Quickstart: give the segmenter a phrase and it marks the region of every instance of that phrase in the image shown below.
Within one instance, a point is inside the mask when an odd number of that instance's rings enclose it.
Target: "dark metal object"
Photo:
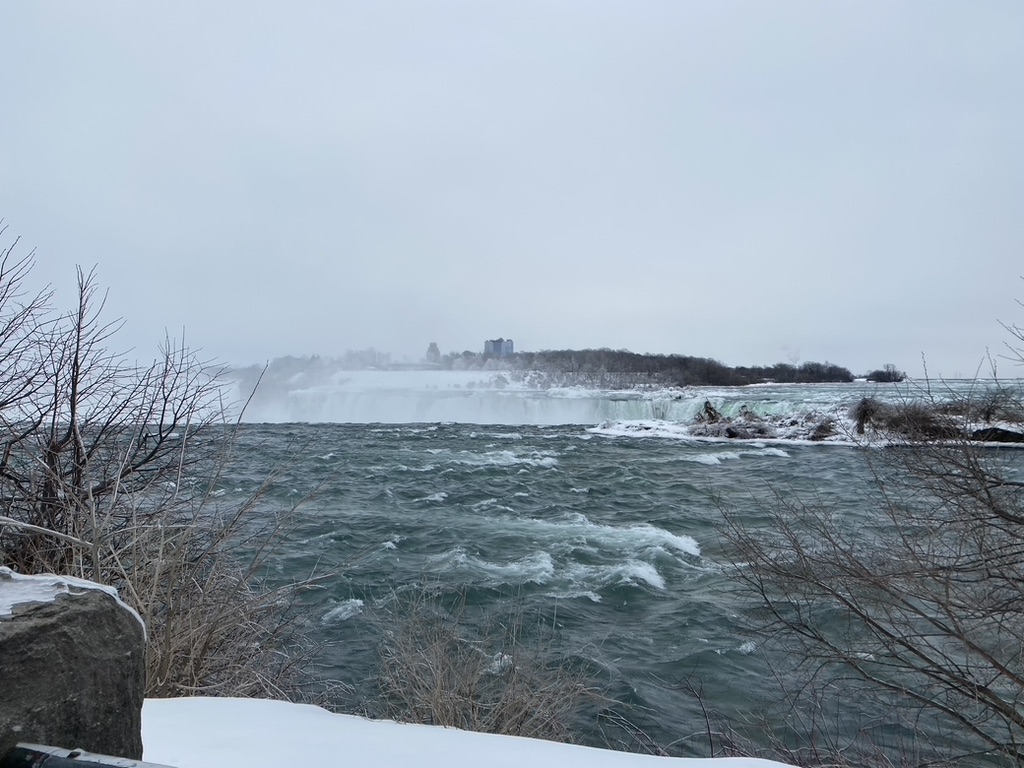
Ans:
[[[135,760],[91,753],[80,750],[70,750],[35,744],[19,743],[0,756],[0,768],[108,768],[112,767],[123,768],[170,768],[158,764]]]

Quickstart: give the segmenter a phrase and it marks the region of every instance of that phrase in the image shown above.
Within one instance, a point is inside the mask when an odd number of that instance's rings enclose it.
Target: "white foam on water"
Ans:
[[[461,546],[431,558],[437,567],[454,568],[474,573],[489,583],[510,584],[530,582],[549,585],[557,596],[595,598],[599,589],[622,585],[647,586],[659,590],[666,590],[666,581],[654,562],[666,558],[692,566],[680,557],[700,557],[700,547],[692,537],[675,534],[649,523],[616,526],[594,523],[581,513],[557,521],[509,516],[494,518],[493,523],[497,534],[521,539],[530,546],[540,545],[542,549],[510,562],[492,562],[468,554]],[[580,563],[575,560],[576,553],[607,560],[602,563]]]
[[[501,652],[497,652],[492,656],[490,661],[484,670],[485,674],[492,675],[499,675],[513,666],[513,659],[511,655]]]
[[[629,582],[634,583],[638,580],[658,589],[664,590],[666,585],[664,580],[654,565],[644,561],[628,561],[620,570],[621,576]]]
[[[587,432],[591,434],[614,437],[651,437],[690,440],[696,439],[690,434],[688,427],[684,424],[659,420],[610,420],[601,422],[597,426],[589,428]]]
[[[464,465],[483,467],[489,466],[508,467],[522,465],[537,467],[550,468],[557,466],[558,460],[553,452],[545,451],[534,451],[527,455],[521,455],[509,450],[498,450],[481,453],[476,453],[468,451],[461,451],[452,458],[452,462]]]
[[[646,561],[632,559],[624,562],[602,565],[572,563],[566,570],[566,576],[571,583],[582,589],[595,586],[599,588],[614,586],[645,584],[661,591],[666,590],[666,583],[654,565]]]
[[[529,540],[543,539],[555,546],[570,544],[575,547],[589,548],[596,553],[638,553],[660,547],[696,557],[700,557],[700,547],[692,537],[678,535],[650,523],[632,523],[628,525],[610,525],[593,522],[583,513],[574,513],[561,519],[547,520],[530,517],[508,517],[493,522],[511,535],[517,535]]]
[[[712,466],[721,464],[721,457],[716,454],[710,453],[706,454],[701,454],[694,456],[686,456],[681,458],[686,461]]]
[[[666,583],[655,565],[644,560],[634,558],[607,564],[587,564],[572,562],[563,565],[556,562],[549,552],[541,550],[510,562],[492,562],[467,553],[461,546],[430,558],[437,565],[474,574],[489,586],[526,584],[530,583],[562,587],[554,594],[561,597],[584,597],[600,603],[600,597],[595,590],[609,587],[628,585],[633,586],[646,585],[661,591],[666,590]]]
[[[325,541],[333,541],[338,532],[335,529],[324,533],[321,533],[314,536],[305,538],[300,541],[301,545],[305,547],[315,542]]]
[[[431,559],[441,561],[452,567],[462,570],[467,570],[483,577],[492,584],[516,584],[529,583],[544,584],[550,581],[556,572],[554,562],[550,554],[544,551],[538,551],[519,559],[503,563],[492,562],[467,554],[460,546],[452,550]]]
[[[498,498],[491,498],[485,499],[472,504],[470,508],[475,511],[478,511],[498,504]]]
[[[321,623],[324,624],[345,621],[361,613],[364,605],[363,601],[359,599],[352,599],[339,603],[322,616]]]
[[[433,472],[437,469],[437,465],[433,464],[428,464],[421,467],[412,467],[406,466],[396,467],[396,469],[400,469],[403,471],[413,473],[429,473]]]
[[[594,591],[583,589],[570,589],[561,591],[547,593],[547,596],[553,598],[567,600],[584,598],[596,603],[601,603],[602,599],[600,595]]]
[[[594,523],[581,513],[577,513],[564,521],[550,521],[532,520],[531,525],[542,529],[546,528],[556,536],[560,535],[564,537],[581,536],[588,541],[593,541],[599,551],[611,550],[616,551],[628,550],[633,551],[661,546],[693,556],[700,556],[700,547],[691,536],[677,535],[649,523],[632,524],[625,526],[616,526]]]
[[[648,559],[662,555],[700,557],[700,547],[692,537],[676,534],[649,523],[638,523],[621,526],[594,523],[581,513],[575,513],[564,518],[551,520],[509,515],[494,518],[491,524],[496,532],[509,537],[517,537],[528,542],[538,542],[547,549],[556,552],[577,549],[594,556],[605,558]]]

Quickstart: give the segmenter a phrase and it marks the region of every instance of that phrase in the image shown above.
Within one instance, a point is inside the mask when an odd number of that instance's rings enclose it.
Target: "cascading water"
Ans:
[[[453,371],[352,371],[337,375],[331,383],[312,386],[296,386],[285,391],[266,394],[258,391],[246,413],[245,421],[275,423],[298,422],[341,423],[439,423],[545,425],[637,421],[694,422],[708,401],[723,417],[736,418],[744,413],[779,421],[841,415],[853,403],[865,396],[892,398],[908,392],[889,385],[860,384],[844,385],[763,385],[733,388],[674,388],[639,390],[606,390],[577,387],[537,388],[518,381],[508,372]]]

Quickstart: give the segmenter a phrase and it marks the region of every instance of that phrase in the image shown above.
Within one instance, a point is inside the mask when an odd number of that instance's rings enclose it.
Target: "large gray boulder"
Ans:
[[[141,718],[145,684],[145,630],[136,613],[119,601],[114,590],[91,582],[50,575],[24,576],[0,567],[0,746],[16,741],[45,744],[137,759],[142,757]]]

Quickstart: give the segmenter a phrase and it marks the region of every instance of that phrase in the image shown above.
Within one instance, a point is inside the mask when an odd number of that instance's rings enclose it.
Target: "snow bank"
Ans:
[[[343,765],[358,768],[480,768],[657,768],[780,768],[783,763],[747,758],[691,759],[655,757],[523,738],[474,733],[436,727],[369,720],[353,716],[332,714],[318,707],[265,700],[216,698],[146,699],[143,714],[144,759],[181,768],[221,768],[233,765],[249,768],[277,768],[288,765]]]

